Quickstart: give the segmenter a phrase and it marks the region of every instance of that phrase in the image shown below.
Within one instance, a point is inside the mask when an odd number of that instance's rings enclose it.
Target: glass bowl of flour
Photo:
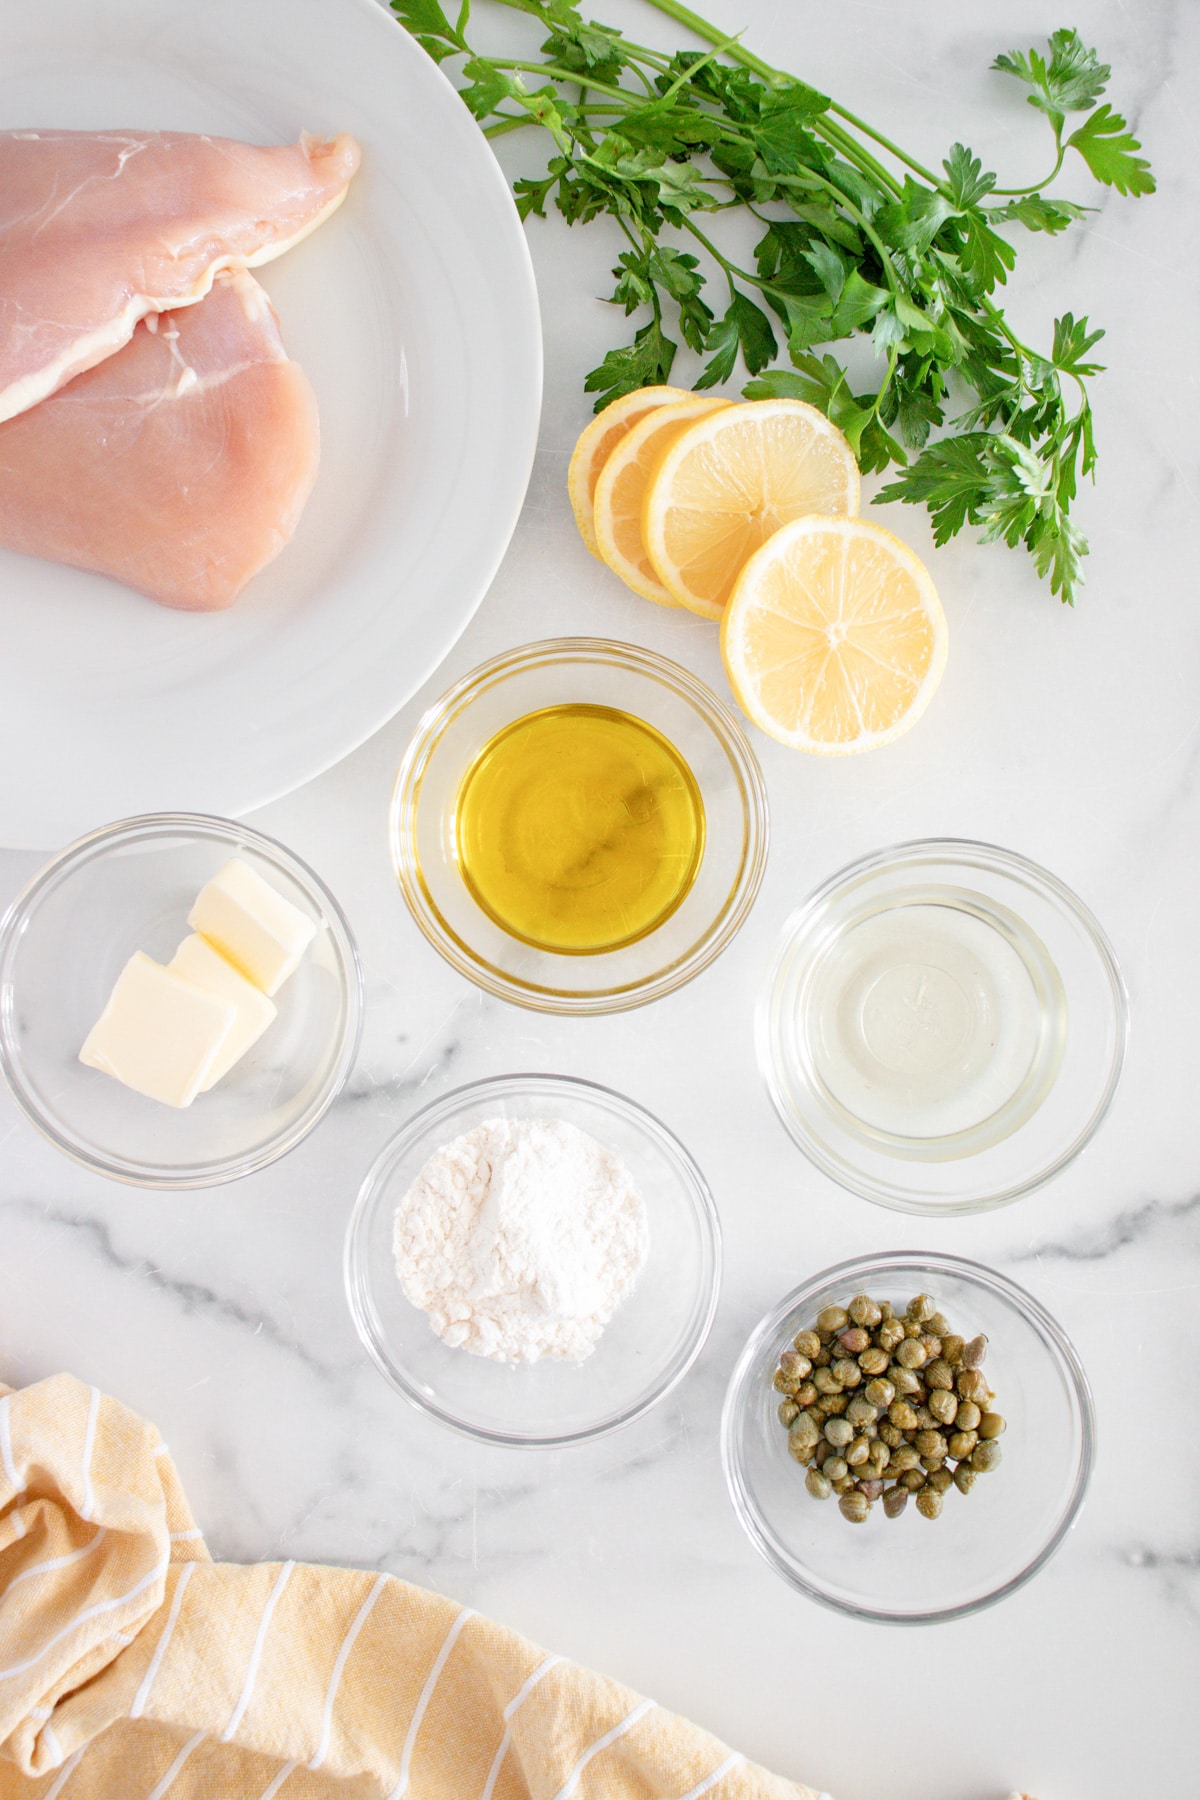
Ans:
[[[362,1185],[345,1240],[345,1286],[355,1326],[371,1358],[392,1385],[420,1410],[473,1438],[513,1447],[552,1447],[599,1437],[635,1420],[668,1394],[692,1365],[708,1336],[718,1299],[721,1255],[717,1213],[705,1179],[680,1142],[642,1106],[599,1085],[555,1075],[511,1075],[460,1088],[417,1113],[384,1148]]]

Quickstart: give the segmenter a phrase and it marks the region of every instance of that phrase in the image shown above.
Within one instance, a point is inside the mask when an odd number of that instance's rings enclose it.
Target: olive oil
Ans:
[[[455,809],[456,850],[462,877],[479,906],[507,933],[531,945],[565,954],[593,954],[617,949],[649,935],[676,911],[695,880],[704,850],[704,809],[696,778],[676,748],[649,724],[615,707],[570,702],[531,713],[506,726],[484,746],[461,781]]]

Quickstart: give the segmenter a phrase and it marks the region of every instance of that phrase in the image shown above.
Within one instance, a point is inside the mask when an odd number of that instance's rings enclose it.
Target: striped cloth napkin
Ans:
[[[829,1800],[757,1767],[678,1717],[446,1600],[386,1575],[286,1563],[245,1566],[213,1564],[186,1502],[176,1470],[156,1430],[110,1398],[66,1375],[18,1391],[0,1387],[0,1800],[329,1800],[701,1800]]]

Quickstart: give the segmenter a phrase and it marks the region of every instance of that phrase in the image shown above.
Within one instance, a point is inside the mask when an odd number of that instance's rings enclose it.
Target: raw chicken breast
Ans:
[[[301,369],[287,358],[267,295],[244,270],[220,274],[207,297],[194,306],[142,320],[126,347],[24,414],[0,425],[0,545],[41,557],[110,575],[167,606],[193,610],[223,609],[291,537],[315,477],[320,447],[315,397]]]
[[[12,418],[122,348],[144,316],[195,303],[208,292],[217,271],[228,266],[255,267],[281,254],[310,232],[339,205],[360,162],[359,146],[345,133],[327,141],[303,135],[298,145],[264,148],[218,137],[147,131],[66,132],[29,130],[0,132],[0,421]]]

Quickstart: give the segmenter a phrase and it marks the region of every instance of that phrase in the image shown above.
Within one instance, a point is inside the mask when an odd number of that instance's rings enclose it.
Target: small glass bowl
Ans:
[[[722,1452],[728,1489],[739,1520],[756,1549],[787,1582],[811,1599],[859,1619],[898,1624],[930,1624],[960,1618],[995,1603],[1029,1581],[1058,1549],[1081,1508],[1093,1464],[1095,1427],[1091,1392],[1076,1352],[1056,1322],[1030,1294],[995,1272],[963,1259],[924,1253],[896,1253],[849,1261],[826,1270],[788,1295],[753,1331],[730,1380],[722,1418]],[[858,1292],[892,1302],[899,1314],[919,1291],[929,1293],[955,1330],[968,1338],[982,1331],[989,1341],[984,1369],[1008,1428],[999,1441],[1003,1460],[965,1495],[951,1487],[938,1520],[925,1520],[910,1503],[898,1519],[888,1519],[877,1502],[863,1525],[844,1520],[834,1497],[819,1502],[806,1492],[803,1468],[790,1456],[772,1381],[779,1355],[825,1306],[844,1304]]]
[[[833,876],[789,917],[759,1000],[755,1030],[759,1066],[776,1110],[793,1139],[816,1166],[852,1192],[903,1212],[949,1214],[981,1211],[1016,1200],[1051,1180],[1083,1150],[1109,1111],[1123,1065],[1128,1035],[1128,1000],[1113,950],[1093,915],[1065,885],[1035,863],[987,843],[927,839],[869,855]]]
[[[634,1102],[594,1083],[553,1075],[524,1074],[479,1081],[451,1093],[417,1113],[386,1146],[363,1182],[347,1231],[344,1260],[346,1293],[363,1346],[388,1381],[418,1409],[472,1438],[509,1447],[556,1447],[601,1437],[639,1418],[672,1390],[695,1361],[710,1331],[719,1293],[721,1255],[719,1222],[707,1182],[684,1148],[658,1120]],[[531,1364],[504,1364],[446,1345],[434,1332],[426,1314],[406,1298],[396,1274],[393,1244],[394,1212],[424,1164],[442,1145],[497,1117],[566,1120],[622,1158],[646,1206],[649,1231],[648,1260],[589,1357],[577,1364],[546,1358]]]
[[[670,660],[620,643],[580,638],[541,641],[498,657],[463,678],[426,713],[415,732],[397,776],[389,818],[393,866],[403,895],[422,933],[447,961],[480,987],[504,999],[542,1012],[585,1015],[628,1010],[672,993],[708,966],[735,936],[753,905],[765,870],[768,836],[767,794],[759,766],[743,729],[704,684]],[[460,874],[455,843],[455,805],[462,778],[481,749],[507,724],[541,708],[574,702],[610,706],[639,717],[664,735],[684,757],[698,782],[705,811],[705,850],[696,880],[678,907],[657,929],[638,941],[601,954],[563,954],[524,943],[506,932],[475,902]]]
[[[0,1070],[26,1115],[60,1150],[90,1170],[136,1185],[162,1189],[206,1187],[227,1182],[261,1169],[295,1147],[326,1113],[354,1065],[362,1026],[362,980],[354,939],[337,901],[314,872],[282,845],[234,821],[201,815],[156,814],[119,821],[78,840],[41,870],[0,921]],[[209,1092],[181,1110],[151,1100],[78,1061],[78,1051],[104,1007],[124,963],[138,949],[165,963],[189,931],[186,917],[200,888],[233,856],[242,857],[293,904],[322,926],[298,969],[276,996],[278,1018],[235,1068]]]

